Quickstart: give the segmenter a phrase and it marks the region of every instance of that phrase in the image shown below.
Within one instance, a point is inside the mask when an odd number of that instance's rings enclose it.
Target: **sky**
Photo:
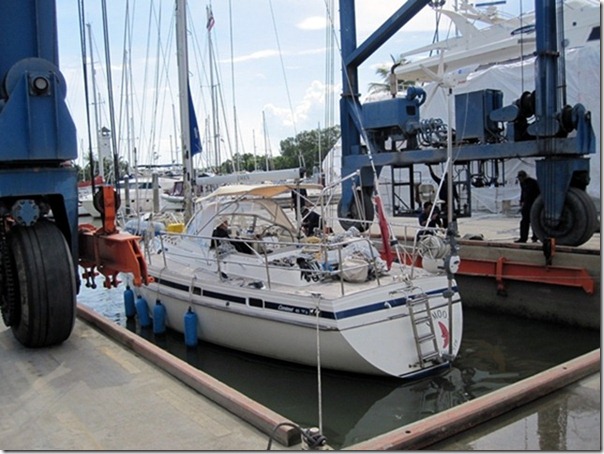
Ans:
[[[202,138],[203,151],[196,161],[196,167],[213,166],[217,160],[230,159],[235,152],[275,156],[279,154],[279,142],[301,132],[340,123],[338,105],[341,89],[338,1],[329,0],[189,0],[187,7],[189,67],[189,82]],[[118,153],[132,164],[166,164],[180,161],[180,128],[174,16],[174,0],[107,0],[107,22],[116,136]],[[67,102],[78,132],[79,156],[88,155],[89,146],[78,7],[78,0],[57,0],[57,19],[59,50],[59,65],[67,84]],[[111,129],[107,66],[101,2],[84,0],[86,36],[87,67],[90,74],[90,45],[95,68],[94,91],[89,77],[90,119],[93,130],[97,111],[100,125]],[[363,64],[359,70],[359,90],[366,95],[370,82],[382,82],[375,69],[391,62],[390,57],[431,42],[435,24],[434,13],[429,7],[425,8]],[[361,43],[405,2],[392,0],[356,0],[357,44]],[[336,44],[332,67],[327,71],[328,41]],[[213,10],[214,23],[209,35],[206,27],[208,5]],[[211,40],[216,69],[210,74],[209,44]],[[215,130],[220,138],[219,159],[214,144]],[[210,86],[215,87],[216,101],[213,110]],[[218,111],[218,127],[214,127],[214,111]],[[125,36],[132,36],[125,46]],[[92,92],[97,93],[95,105]],[[97,150],[94,136],[92,147]],[[235,124],[239,133],[235,139]]]

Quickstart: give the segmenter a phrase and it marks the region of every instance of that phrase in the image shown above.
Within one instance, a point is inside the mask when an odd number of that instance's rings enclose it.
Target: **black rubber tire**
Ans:
[[[56,225],[50,222],[42,221],[31,227],[15,227],[8,233],[7,238],[14,265],[14,285],[19,308],[19,319],[11,328],[16,339],[26,347],[37,348],[60,344],[70,336],[75,322],[76,302],[76,275],[70,250],[64,237]]]
[[[596,231],[599,225],[597,209],[591,198],[588,193],[584,190],[579,188],[570,188],[573,189],[585,208],[585,215],[586,213],[584,235],[581,239],[579,244],[583,244],[589,240],[593,235]]]
[[[571,187],[567,193],[559,224],[553,228],[545,222],[544,212],[544,201],[542,195],[537,198],[531,209],[531,226],[533,230],[542,242],[548,238],[554,238],[559,245],[578,246],[584,243],[590,239],[595,231],[597,226],[597,212],[595,207],[588,194],[580,189]]]
[[[93,206],[100,214],[104,214],[105,210],[104,205],[105,205],[104,200],[104,193],[102,188],[98,188],[100,189],[93,195]],[[114,188],[113,192],[115,199],[115,211],[119,210],[121,203],[121,199],[119,194]]]
[[[350,208],[350,211],[346,217],[342,214],[343,210],[342,203],[342,198],[338,203],[338,216],[340,219],[340,224],[345,231],[352,227],[356,227],[361,233],[369,229],[374,218],[375,212],[371,195],[363,191],[361,194],[361,205],[360,209],[363,212],[359,213],[359,208],[354,200]]]

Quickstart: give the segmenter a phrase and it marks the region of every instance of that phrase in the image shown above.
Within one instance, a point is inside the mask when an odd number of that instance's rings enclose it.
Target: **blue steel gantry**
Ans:
[[[588,113],[580,103],[574,106],[562,105],[558,79],[560,51],[558,45],[556,2],[548,0],[536,0],[536,70],[535,91],[522,93],[511,105],[503,106],[501,94],[496,88],[463,95],[463,103],[456,99],[455,163],[461,165],[477,161],[530,157],[542,158],[537,161],[537,179],[542,193],[531,210],[531,223],[535,232],[543,242],[553,238],[558,244],[578,246],[590,239],[597,227],[597,210],[585,190],[589,182],[589,154],[595,153],[595,138]],[[363,104],[359,101],[358,67],[373,53],[425,6],[429,4],[430,0],[409,0],[379,28],[360,45],[356,45],[355,0],[340,0],[343,90],[340,105],[342,140],[341,175],[358,174],[356,178],[344,180],[337,213],[344,228],[354,225],[363,230],[374,215],[371,197],[375,190],[374,169],[379,173],[384,166],[407,168],[419,163],[433,164],[447,161],[447,150],[443,143],[428,146],[421,140],[423,128],[419,113],[425,96],[417,88],[411,87],[405,96],[394,96],[390,99]],[[472,188],[468,180],[467,192]],[[413,188],[412,179],[408,185]]]
[[[103,227],[78,226],[77,170],[72,163],[77,157],[76,129],[65,103],[66,83],[58,67],[58,51],[55,0],[3,0],[1,4],[0,25],[0,167],[0,309],[5,326],[9,326],[18,341],[28,347],[43,347],[61,343],[70,336],[75,321],[76,295],[80,286],[78,264],[83,265],[89,286],[98,272],[106,277],[105,286],[117,285],[116,274],[121,271],[134,272],[135,279],[146,280],[146,267],[138,248],[137,237],[118,233],[113,222],[116,198],[114,188],[102,187],[98,197],[103,216]]]

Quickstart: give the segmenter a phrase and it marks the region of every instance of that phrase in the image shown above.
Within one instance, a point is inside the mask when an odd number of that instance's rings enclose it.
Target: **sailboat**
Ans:
[[[320,220],[315,227],[303,229],[308,212],[293,220],[280,204],[278,199],[296,190],[324,192],[322,185],[297,183],[229,184],[221,186],[198,201],[183,234],[166,232],[153,238],[147,236],[146,259],[151,282],[135,289],[149,313],[155,306],[166,308],[166,326],[184,334],[192,346],[200,340],[284,361],[354,373],[410,378],[420,376],[449,365],[459,351],[463,326],[461,300],[456,285],[439,269],[431,271],[407,263],[400,255],[414,252],[389,248],[388,235],[383,245],[386,251],[380,253],[369,236],[362,234],[355,226],[343,231],[322,197],[311,209]],[[180,67],[181,112],[184,158],[190,161],[189,112],[186,107],[188,84],[185,58]],[[183,0],[177,0],[179,40],[181,58],[186,57],[186,19]],[[190,196],[191,180],[185,177],[185,194]],[[386,229],[384,211],[379,209],[381,226]]]

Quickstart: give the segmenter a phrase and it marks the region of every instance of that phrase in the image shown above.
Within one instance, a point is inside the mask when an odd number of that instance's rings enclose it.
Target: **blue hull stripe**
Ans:
[[[385,301],[373,303],[360,307],[335,312],[331,311],[321,311],[320,316],[321,318],[333,320],[340,320],[365,314],[406,305],[407,301],[406,296]],[[309,308],[286,304],[264,301],[264,308],[266,309],[302,315],[315,316],[314,311]],[[196,295],[201,295],[228,302],[234,302],[242,304],[246,304],[246,298],[242,297],[204,290],[199,287],[194,287],[193,292]],[[157,284],[176,289],[182,291],[189,292],[189,286],[177,283],[164,279],[153,276]],[[258,298],[249,298],[251,307],[262,307],[262,300]],[[437,289],[426,293],[426,295],[440,295],[447,289]],[[457,293],[457,285],[452,290]]]

